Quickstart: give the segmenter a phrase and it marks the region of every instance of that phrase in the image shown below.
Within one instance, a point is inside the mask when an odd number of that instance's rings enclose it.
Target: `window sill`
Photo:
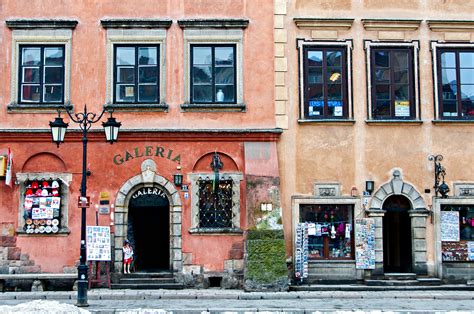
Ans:
[[[309,123],[312,124],[320,124],[318,123],[326,124],[330,124],[347,125],[351,125],[355,124],[355,120],[353,119],[298,119],[298,123],[303,124]]]
[[[18,236],[25,237],[41,237],[58,236],[62,237],[67,236],[71,233],[70,232],[69,228],[62,228],[56,233],[27,233],[22,229],[18,229],[16,232]]]
[[[166,103],[141,103],[137,104],[127,103],[116,103],[114,104],[106,104],[104,107],[107,109],[112,109],[116,111],[143,111],[148,112],[152,111],[167,112],[169,107]]]
[[[203,235],[209,234],[210,235],[241,235],[243,234],[243,230],[239,228],[191,228],[188,230],[190,234]]]
[[[10,113],[56,113],[58,109],[64,109],[65,104],[53,104],[49,103],[43,104],[17,104],[12,103],[7,105],[7,112]],[[70,110],[73,110],[73,105],[69,104],[65,106]]]
[[[181,110],[187,112],[219,112],[224,111],[245,112],[246,110],[246,105],[242,103],[240,104],[233,104],[217,103],[195,104],[185,103],[187,104],[181,104]]]
[[[422,120],[414,119],[407,120],[399,119],[374,119],[372,120],[365,120],[366,123],[370,125],[395,125],[399,124],[412,125],[420,125],[424,122]]]
[[[458,125],[465,124],[474,124],[474,119],[448,119],[444,120],[434,119],[436,120],[432,120],[432,123],[436,125],[437,124],[460,124]]]

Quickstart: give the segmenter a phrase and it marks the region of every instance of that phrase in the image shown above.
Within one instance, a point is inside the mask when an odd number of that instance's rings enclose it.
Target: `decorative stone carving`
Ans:
[[[315,183],[314,186],[314,195],[317,197],[339,197],[341,196],[341,192],[340,184],[338,183]]]

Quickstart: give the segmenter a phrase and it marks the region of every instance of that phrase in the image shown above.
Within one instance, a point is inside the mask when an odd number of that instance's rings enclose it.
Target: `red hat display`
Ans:
[[[43,181],[42,183],[42,187],[45,188],[49,187],[49,183],[47,181]]]
[[[52,195],[54,196],[58,196],[59,194],[58,190],[57,189],[53,189],[52,191]]]
[[[39,188],[39,185],[37,181],[33,181],[31,185],[32,188],[35,189]]]
[[[42,189],[38,189],[35,194],[37,196],[41,196],[42,194]]]
[[[33,192],[32,189],[27,189],[26,192],[26,196],[33,196]]]

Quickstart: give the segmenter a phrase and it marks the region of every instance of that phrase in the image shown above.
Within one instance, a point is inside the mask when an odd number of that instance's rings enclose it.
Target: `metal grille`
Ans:
[[[230,179],[223,179],[216,183],[208,177],[198,179],[199,192],[198,190],[199,222],[199,228],[234,228],[233,221],[234,216],[232,210],[233,205],[232,200],[233,193],[232,188],[234,182]],[[214,185],[218,183],[218,187]]]

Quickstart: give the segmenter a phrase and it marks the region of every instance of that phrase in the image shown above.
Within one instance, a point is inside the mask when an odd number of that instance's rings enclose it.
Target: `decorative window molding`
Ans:
[[[10,95],[10,103],[7,107],[9,112],[54,112],[63,105],[70,105],[70,90],[71,68],[71,56],[72,34],[72,29],[59,28],[51,29],[39,29],[27,28],[25,29],[13,29],[12,34],[12,55]],[[63,102],[59,103],[46,103],[18,104],[19,96],[19,83],[20,75],[19,71],[20,59],[20,45],[53,45],[64,46],[64,79]]]
[[[207,29],[211,28],[228,29],[236,28],[245,29],[249,23],[249,19],[182,19],[177,21],[179,26],[184,29],[186,28],[190,28]]]
[[[243,102],[243,87],[244,83],[243,74],[243,29],[188,29],[184,28],[184,80],[185,84],[184,89],[184,104],[181,105],[181,109],[187,111],[213,111],[217,110],[232,111],[245,111],[245,106]],[[235,44],[235,76],[236,92],[234,104],[223,104],[217,103],[195,104],[191,102],[191,56],[192,48],[191,46],[197,44],[197,45],[208,44],[212,45],[219,44]]]
[[[441,108],[439,90],[439,82],[442,78],[439,77],[440,68],[439,59],[439,50],[444,49],[469,49],[474,52],[474,43],[442,43],[435,41],[431,42],[431,46],[433,62],[433,77],[434,95],[435,115],[433,123],[462,123],[460,122],[472,123],[473,119],[464,119],[457,117],[451,120],[447,119],[443,119],[440,112]]]
[[[293,19],[296,26],[301,29],[307,29],[340,30],[349,30],[352,26],[355,18],[322,18],[300,17],[296,17]]]
[[[172,24],[172,20],[164,19],[102,19],[101,22],[102,27],[107,29],[112,28],[124,29],[135,28],[169,28]]]
[[[314,183],[314,196],[317,197],[340,197],[341,195],[341,187],[340,183]]]
[[[72,180],[72,173],[16,173],[16,182],[20,187],[18,214],[18,229],[15,231],[19,234],[28,234],[23,228],[26,222],[24,215],[24,208],[25,194],[27,189],[26,182],[34,180],[42,180],[47,179],[60,180],[60,189],[59,193],[61,196],[60,210],[61,214],[60,225],[61,227],[57,233],[52,233],[30,234],[28,235],[55,236],[65,234],[69,234],[68,222],[69,186]]]
[[[423,20],[405,19],[363,19],[361,20],[365,30],[372,31],[393,31],[391,30],[400,31],[414,31],[418,29],[422,21]]]
[[[438,32],[474,32],[474,21],[470,20],[469,21],[453,20],[426,20],[427,24],[431,31]]]
[[[351,52],[352,48],[352,40],[340,41],[307,41],[303,39],[298,39],[297,44],[299,52],[299,83],[300,93],[299,97],[300,109],[300,117],[298,122],[345,122],[353,120],[352,77],[352,56]],[[338,118],[325,117],[318,119],[308,119],[305,114],[305,77],[304,52],[305,48],[312,48],[310,47],[319,48],[328,48],[333,47],[345,49],[346,60],[345,61],[345,67],[347,82],[345,83],[347,91],[347,96],[345,98],[347,102],[346,106],[347,112],[344,117]]]
[[[409,121],[417,122],[421,120],[420,113],[419,70],[419,41],[405,42],[378,42],[366,40],[364,46],[366,51],[367,81],[367,115],[368,121],[374,121],[381,122],[386,121],[392,123],[398,121],[402,121],[395,118],[383,119],[376,119],[373,115],[372,90],[372,67],[371,69],[372,51],[375,48],[409,48],[413,50],[413,55],[412,57],[413,63],[412,67],[413,71],[413,85],[414,93],[413,97],[414,101],[414,114],[410,120],[403,119],[403,121]]]
[[[233,216],[232,223],[232,228],[200,228],[200,223],[199,192],[199,180],[208,178],[213,179],[214,175],[213,173],[195,173],[189,174],[189,179],[191,183],[191,227],[189,230],[190,233],[242,233],[240,226],[241,209],[240,198],[241,193],[240,188],[240,183],[243,179],[243,175],[240,173],[224,173],[219,173],[219,180],[233,180],[232,189],[232,212]]]
[[[32,20],[26,19],[11,19],[5,21],[6,25],[11,29],[69,29],[73,29],[77,26],[78,22],[77,20],[56,20],[36,19]]]
[[[127,23],[122,21],[127,27],[123,29],[116,27],[111,27],[107,28],[107,58],[106,81],[106,107],[125,111],[165,111],[169,108],[166,102],[166,35],[167,37],[166,29],[159,29],[127,28],[133,24]],[[159,92],[160,98],[158,103],[114,103],[114,73],[115,45],[158,45],[159,47]],[[118,25],[118,20],[115,24],[113,25]]]

